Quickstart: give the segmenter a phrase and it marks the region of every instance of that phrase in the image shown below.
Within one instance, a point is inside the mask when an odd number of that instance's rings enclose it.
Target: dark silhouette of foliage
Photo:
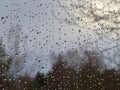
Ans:
[[[33,78],[26,74],[26,75],[15,78],[15,79],[10,77],[4,76],[4,79],[1,75],[0,78],[0,89],[2,90],[4,87],[4,90],[119,90],[120,88],[120,74],[116,71],[113,69],[108,70],[108,69],[105,70],[101,72],[100,70],[100,66],[101,62],[99,58],[97,57],[95,53],[86,51],[88,52],[85,52],[88,56],[89,57],[87,61],[80,67],[77,70],[72,67],[67,67],[67,62],[63,60],[65,58],[61,54],[58,56],[57,61],[53,66],[53,70],[47,74],[47,76],[39,72],[36,74],[35,78]],[[7,72],[4,73],[7,74]],[[4,72],[4,69],[3,70]]]
[[[48,83],[47,88],[50,90],[119,90],[120,86],[120,76],[118,72],[114,70],[110,70],[106,69],[105,71],[101,72],[100,70],[100,66],[101,62],[97,56],[95,56],[95,53],[85,52],[87,53],[89,57],[85,64],[77,70],[73,69],[75,68],[66,67],[67,63],[63,61],[61,57],[62,57],[62,55],[59,59],[58,57],[58,61],[53,67],[53,71],[48,74],[47,79]]]
[[[9,81],[10,83],[9,78],[9,70],[12,60],[11,58],[8,58],[7,54],[6,54],[4,49],[2,45],[2,43],[1,41],[0,48],[0,89],[2,90],[3,87],[4,89],[7,88],[5,89],[9,88],[10,85]]]
[[[44,88],[46,84],[47,83],[46,78],[44,74],[38,72],[35,77],[35,90],[44,90]]]

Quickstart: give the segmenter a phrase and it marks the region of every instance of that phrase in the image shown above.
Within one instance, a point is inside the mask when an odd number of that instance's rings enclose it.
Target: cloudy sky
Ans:
[[[68,24],[65,20],[66,17],[68,17],[64,8],[61,8],[59,2],[56,0],[0,0],[0,35],[3,40],[4,46],[5,44],[6,51],[9,55],[14,57],[14,61],[16,58],[20,58],[19,59],[18,63],[21,63],[20,69],[20,73],[24,73],[26,72],[30,73],[31,76],[34,76],[36,72],[40,71],[46,73],[50,70],[51,70],[51,66],[53,62],[50,60],[51,58],[50,56],[54,51],[57,56],[60,53],[64,53],[68,51],[69,50],[76,49],[81,53],[79,54],[83,55],[83,50],[92,50],[97,51],[99,48],[99,50],[103,50],[108,49],[112,47],[114,49],[111,49],[104,53],[105,58],[106,56],[109,58],[104,59],[104,62],[106,62],[110,68],[117,67],[116,61],[118,64],[119,62],[119,51],[118,46],[116,49],[116,47],[119,43],[119,39],[116,43],[115,39],[117,38],[115,34],[111,33],[107,40],[105,37],[104,39],[100,40],[98,34],[96,34],[95,27],[88,24],[78,23],[78,25],[72,25]],[[69,1],[68,4],[63,3],[65,2],[60,2],[69,7]],[[15,68],[14,67],[10,70],[14,72]],[[111,38],[114,39],[114,44],[111,40]],[[75,15],[76,15],[80,14],[78,12],[76,13],[75,11]],[[89,27],[93,27],[92,29],[88,29]],[[103,34],[106,31],[102,30]],[[16,53],[20,53],[17,55],[16,57]],[[74,1],[78,1],[80,0],[76,0]],[[105,43],[105,41],[107,42],[109,43]],[[14,48],[15,46],[16,44],[16,48]],[[82,46],[82,50],[80,49]],[[20,26],[15,26],[18,25]]]

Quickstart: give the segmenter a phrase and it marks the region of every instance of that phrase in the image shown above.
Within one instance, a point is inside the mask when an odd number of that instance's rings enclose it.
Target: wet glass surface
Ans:
[[[120,90],[120,29],[120,0],[66,0],[0,0],[0,90]]]

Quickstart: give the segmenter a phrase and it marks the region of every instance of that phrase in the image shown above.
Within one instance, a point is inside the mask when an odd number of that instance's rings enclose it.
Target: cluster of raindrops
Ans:
[[[65,21],[57,20],[54,14],[52,13],[57,9],[53,7],[55,7],[55,2],[57,1],[45,1],[31,0],[27,1],[27,0],[22,1],[14,0],[8,0],[0,3],[1,10],[0,17],[0,32],[0,36],[3,40],[3,44],[7,54],[13,59],[12,64],[10,68],[10,73],[12,73],[16,77],[20,75],[24,75],[26,72],[30,74],[30,76],[35,76],[35,74],[39,71],[43,72],[44,73],[48,73],[49,70],[51,70],[52,66],[49,56],[55,51],[55,53],[60,54],[58,53],[63,53],[70,49],[74,49],[74,48],[78,47],[76,38],[78,31],[79,30],[74,27],[67,26],[64,22]],[[63,10],[59,10],[60,13]],[[63,14],[62,18],[65,15]]]
[[[119,36],[120,22],[119,18],[120,9],[119,4],[120,4],[119,0],[109,0],[105,1],[99,0],[90,0],[92,1],[86,0],[80,0],[82,1],[76,0],[57,0],[58,4],[61,9],[61,10],[65,11],[66,17],[63,19],[62,19],[57,15],[60,15],[60,12],[56,11],[57,12],[53,12],[55,16],[59,19],[66,21],[69,25],[76,25],[80,27],[81,28],[86,28],[92,30],[98,35],[99,35],[100,39],[105,40],[103,39],[107,39],[106,43],[107,42],[116,41],[120,38]]]
[[[118,90],[120,87],[120,75],[117,73],[120,69],[120,53],[119,55],[120,47],[119,48],[120,41],[120,35],[119,31],[120,27],[120,1],[116,0],[62,0],[0,0],[0,62],[0,90],[112,90]]]
[[[1,12],[0,15],[0,25],[1,27],[0,36],[3,40],[3,42],[6,52],[13,60],[12,65],[10,70],[13,74],[13,72],[18,75],[25,74],[28,69],[28,73],[32,73],[31,76],[33,76],[37,73],[35,72],[42,70],[47,72],[46,69],[48,65],[48,59],[47,57],[50,50],[47,49],[51,48],[55,46],[49,46],[49,38],[54,38],[54,34],[52,37],[51,35],[52,31],[47,27],[51,27],[52,23],[54,23],[49,15],[51,11],[52,6],[52,2],[39,1],[35,0],[31,0],[27,1],[27,0],[22,1],[14,0],[10,0],[6,1],[0,1]],[[30,72],[33,71],[34,73]],[[35,69],[38,68],[40,69]]]
[[[79,31],[80,33],[78,37],[78,44],[80,45],[80,49],[83,49],[84,44],[87,49],[84,50],[89,50],[89,46],[91,49],[91,50],[95,50],[99,51],[100,56],[104,58],[105,58],[105,62],[108,61],[114,62],[114,65],[113,65],[109,67],[113,67],[118,63],[120,63],[119,56],[120,46],[119,48],[120,38],[120,22],[119,18],[120,12],[120,1],[118,0],[105,0],[107,1],[99,0],[57,0],[58,5],[59,9],[60,7],[63,14],[64,11],[65,17],[63,18],[61,18],[61,14],[60,14],[59,10],[54,11],[53,13],[57,20],[65,21],[68,25],[74,25],[79,27],[80,29]],[[88,38],[84,39],[82,38],[84,34],[85,32],[86,34],[85,36]],[[82,39],[84,43],[80,44]]]

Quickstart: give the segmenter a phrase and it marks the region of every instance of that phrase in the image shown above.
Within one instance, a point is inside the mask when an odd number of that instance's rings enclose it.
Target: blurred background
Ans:
[[[119,52],[120,48],[120,30],[120,0],[105,0],[107,1],[99,0],[40,0],[0,0],[0,90],[54,90],[119,90],[120,88],[120,54]]]

